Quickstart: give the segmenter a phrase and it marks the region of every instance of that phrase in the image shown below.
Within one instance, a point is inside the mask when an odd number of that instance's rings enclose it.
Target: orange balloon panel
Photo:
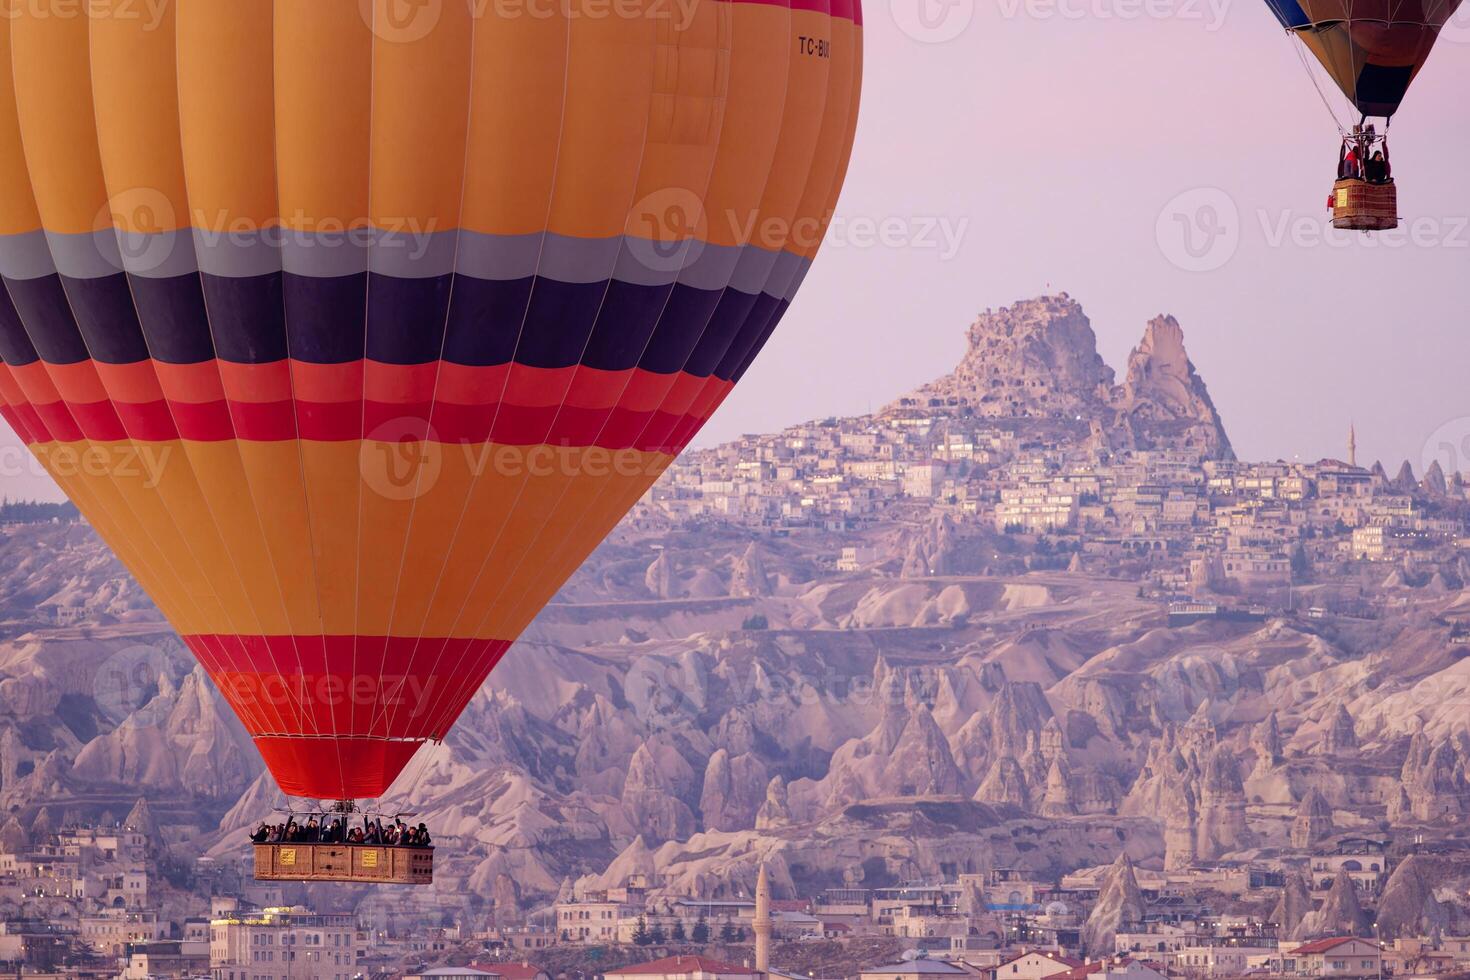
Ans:
[[[0,265],[0,410],[173,623],[253,736],[283,791],[326,799],[380,796],[423,742],[441,739],[511,642],[690,439],[738,381],[784,314],[824,235],[853,143],[861,68],[861,16],[854,0],[439,0],[176,0],[160,7],[104,0],[69,18],[24,5],[0,29]]]

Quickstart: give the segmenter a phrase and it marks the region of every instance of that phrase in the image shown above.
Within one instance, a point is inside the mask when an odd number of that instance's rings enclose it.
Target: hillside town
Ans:
[[[765,532],[826,531],[874,537],[898,524],[932,524],[939,531],[926,551],[906,556],[905,572],[934,575],[958,572],[956,540],[992,532],[1026,542],[984,562],[979,571],[1054,567],[1137,575],[1158,595],[1180,601],[1182,613],[1195,615],[1271,602],[1278,608],[1300,605],[1291,587],[1314,584],[1302,602],[1369,611],[1393,604],[1395,586],[1441,594],[1470,577],[1470,563],[1463,562],[1470,494],[1459,471],[1447,475],[1435,459],[1420,477],[1406,460],[1391,477],[1381,463],[1360,464],[1352,422],[1345,420],[1342,456],[1311,461],[1244,462],[1236,458],[1205,388],[1185,354],[1181,327],[1169,317],[1151,321],[1122,386],[1112,387],[1111,371],[1098,365],[1089,328],[1077,303],[1062,295],[984,314],[971,329],[971,349],[958,372],[867,416],[814,422],[681,456],[633,515],[636,522],[723,522]],[[835,571],[856,571],[890,557],[879,547],[857,543],[829,556]]]
[[[1247,463],[1238,458],[1172,317],[1150,322],[1120,381],[1101,359],[1082,307],[1063,294],[981,314],[955,371],[867,416],[820,420],[681,456],[512,650],[453,731],[385,805],[433,831],[432,887],[255,881],[250,833],[290,808],[202,670],[74,512],[7,502],[0,529],[0,971],[25,978],[275,980],[1123,980],[1269,977],[1430,978],[1470,973],[1470,588],[1470,496],[1463,473],[1360,461],[1350,419],[1340,458]]]
[[[0,832],[0,901],[24,914],[8,915],[0,932],[0,958],[16,976],[277,980],[351,980],[361,977],[545,980],[566,974],[704,980],[825,977],[890,980],[906,974],[992,980],[1148,980],[1239,977],[1442,977],[1470,971],[1470,920],[1452,904],[1438,901],[1426,884],[1427,865],[1445,860],[1445,848],[1337,834],[1317,797],[1304,806],[1292,826],[1293,848],[1273,858],[1157,872],[1136,867],[1125,850],[1112,865],[1077,870],[1051,881],[1009,867],[886,888],[837,887],[773,900],[770,875],[761,865],[753,895],[724,899],[671,895],[656,879],[634,874],[616,889],[565,895],[518,926],[457,920],[433,925],[287,904],[279,888],[224,876],[206,860],[183,877],[195,888],[229,892],[175,903],[167,896],[181,881],[160,882],[155,822],[143,801],[115,828],[20,826],[13,817]],[[772,946],[797,966],[771,965]],[[861,958],[885,951],[891,960]]]

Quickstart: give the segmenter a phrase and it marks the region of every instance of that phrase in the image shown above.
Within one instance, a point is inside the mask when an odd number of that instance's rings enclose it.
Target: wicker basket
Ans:
[[[410,884],[428,884],[432,882],[434,848],[394,847],[364,845],[295,843],[291,844],[258,844],[254,846],[256,880],[293,881],[343,881]]]
[[[1345,179],[1335,182],[1333,192],[1333,227],[1344,230],[1379,231],[1396,228],[1398,223],[1396,186],[1392,183],[1375,184],[1353,179]]]

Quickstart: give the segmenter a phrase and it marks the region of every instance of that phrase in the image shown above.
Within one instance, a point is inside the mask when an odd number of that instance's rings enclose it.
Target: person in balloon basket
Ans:
[[[1391,182],[1391,168],[1387,157],[1386,148],[1374,151],[1367,161],[1364,167],[1364,177],[1371,184],[1386,184]]]

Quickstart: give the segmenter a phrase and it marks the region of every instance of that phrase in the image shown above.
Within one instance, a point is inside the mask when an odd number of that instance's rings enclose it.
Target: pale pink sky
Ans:
[[[859,413],[948,369],[961,354],[964,328],[979,310],[1052,289],[1070,291],[1090,312],[1105,359],[1118,369],[1149,318],[1165,311],[1180,317],[1191,357],[1207,381],[1238,451],[1246,458],[1340,455],[1350,417],[1356,420],[1361,458],[1422,463],[1425,445],[1470,438],[1470,11],[1462,12],[1394,123],[1394,154],[1403,216],[1420,220],[1418,239],[1322,241],[1324,206],[1336,157],[1335,129],[1292,48],[1261,0],[929,0],[926,20],[916,19],[918,0],[870,1],[867,7],[864,105],[836,239],[824,251],[787,318],[741,386],[700,438],[701,444],[825,415]],[[1224,233],[1200,260],[1210,271],[1189,271],[1173,212],[1197,218],[1200,204],[1214,207]],[[56,492],[16,467],[9,432],[0,433],[0,491],[13,496]],[[884,223],[890,243],[874,244],[864,222]]]
[[[839,211],[846,216],[970,218],[958,255],[946,261],[937,248],[831,248],[822,254],[785,323],[701,440],[770,428],[823,413],[857,413],[949,368],[962,351],[964,328],[979,310],[1052,289],[1068,290],[1088,310],[1107,362],[1120,369],[1148,319],[1164,311],[1180,317],[1192,359],[1208,383],[1237,449],[1246,458],[1341,455],[1350,417],[1356,420],[1360,458],[1421,462],[1426,441],[1470,438],[1470,67],[1470,8],[1461,11],[1394,122],[1393,149],[1404,217],[1421,219],[1419,241],[1322,240],[1323,218],[1336,160],[1336,129],[1291,45],[1260,0],[1058,0],[977,0],[969,26],[947,43],[919,43],[902,30],[918,0],[881,1],[866,8],[867,66],[859,141]],[[1240,214],[1208,272],[1186,271],[1171,261],[1177,241],[1160,246],[1159,217],[1181,192],[1218,187]],[[1127,18],[1141,8],[1172,15]],[[1219,201],[1218,192],[1182,201]]]

